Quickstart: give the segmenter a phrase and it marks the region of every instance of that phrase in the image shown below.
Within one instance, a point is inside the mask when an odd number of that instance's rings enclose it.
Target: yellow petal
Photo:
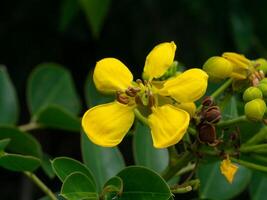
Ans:
[[[133,76],[129,70],[122,62],[117,59],[113,58],[105,58],[101,60],[96,64],[93,76],[94,82],[98,90],[105,93],[109,93],[114,92],[118,90],[123,90],[123,91],[128,88],[133,80]]]
[[[222,57],[226,58],[228,60],[237,66],[237,67],[245,69],[248,69],[250,64],[251,63],[249,59],[248,59],[243,55],[231,52],[226,52],[222,54]]]
[[[167,70],[171,65],[173,63],[176,49],[176,46],[174,42],[166,42],[158,45],[153,48],[146,58],[146,60],[144,68],[144,75],[143,73],[144,78],[151,80],[154,78],[158,78],[162,76]]]
[[[226,159],[221,162],[220,168],[221,172],[225,177],[229,183],[232,183],[235,175],[238,169],[238,167],[236,165],[232,164],[229,158]]]
[[[82,126],[85,132],[91,141],[98,145],[106,147],[110,147],[115,146],[120,143],[123,138],[131,127],[134,121],[134,116],[133,107],[127,106],[116,101],[111,103],[99,105],[88,110],[84,115],[82,119]]]
[[[153,144],[155,148],[165,148],[175,144],[179,142],[183,137],[186,131],[189,124],[190,118],[189,114],[185,111],[175,107],[171,105],[163,105],[165,106],[158,107],[153,109],[152,114],[149,115],[148,120],[149,125],[151,129]]]
[[[183,110],[184,110],[190,114],[190,117],[193,117],[194,116],[196,111],[196,107],[195,103],[191,102],[187,102],[189,103],[182,103],[175,106]]]
[[[183,73],[179,75],[174,78],[167,80],[164,84],[163,88],[159,90],[159,94],[163,95],[164,96],[170,96],[180,103],[193,102],[197,100],[205,94],[207,87],[208,77],[207,73],[200,69],[195,68],[186,71]]]

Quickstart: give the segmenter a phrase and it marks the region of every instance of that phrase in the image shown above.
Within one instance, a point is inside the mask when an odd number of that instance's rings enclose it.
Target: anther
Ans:
[[[141,79],[138,79],[137,78],[136,83],[141,84],[143,83]]]
[[[151,107],[155,105],[155,100],[153,95],[151,91],[148,91],[148,106]]]
[[[124,94],[120,91],[117,91],[116,94],[116,100],[121,103],[127,105],[129,102],[129,98],[126,96],[121,95]]]

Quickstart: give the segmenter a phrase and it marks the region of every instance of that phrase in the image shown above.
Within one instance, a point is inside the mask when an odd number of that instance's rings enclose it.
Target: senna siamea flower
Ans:
[[[189,124],[190,116],[194,114],[195,110],[195,105],[193,102],[203,96],[206,90],[208,75],[203,71],[199,69],[191,69],[184,72],[163,82],[156,79],[162,76],[166,72],[173,62],[176,49],[176,46],[174,42],[158,44],[149,54],[146,59],[143,75],[145,81],[139,80],[133,81],[133,76],[127,67],[120,61],[114,58],[105,58],[96,63],[93,79],[97,89],[102,92],[107,93],[116,93],[116,100],[113,102],[96,106],[88,110],[84,115],[82,119],[82,125],[85,132],[91,141],[101,146],[110,147],[115,146],[120,143],[131,127],[134,121],[135,115],[140,116],[145,119],[151,130],[153,145],[157,148],[164,148],[175,144],[181,140],[185,133]]]
[[[225,177],[229,183],[232,183],[234,179],[234,177],[238,169],[238,166],[234,165],[229,158],[229,156],[227,156],[227,158],[222,161],[220,166],[220,170],[221,172]]]

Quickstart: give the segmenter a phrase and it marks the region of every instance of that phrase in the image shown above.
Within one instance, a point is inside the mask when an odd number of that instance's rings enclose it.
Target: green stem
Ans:
[[[36,129],[41,128],[41,125],[36,123],[37,122],[30,122],[30,123],[22,125],[21,124],[18,128],[22,131],[26,131],[24,132],[29,131]]]
[[[264,172],[267,172],[267,167],[260,165],[252,163],[242,160],[241,160],[231,157],[230,159],[234,162],[238,163],[239,164],[252,169],[257,170]]]
[[[48,197],[50,197],[51,200],[57,200],[56,196],[54,194],[40,179],[33,173],[26,171],[23,173],[36,184]]]
[[[267,136],[267,127],[263,127],[263,129],[262,127],[258,133],[257,133],[244,144],[243,145],[245,146],[255,144],[257,144],[263,141]]]
[[[173,165],[169,165],[165,171],[163,172],[162,177],[167,181],[169,180],[179,171],[192,160],[193,160],[194,157],[193,154],[187,151],[188,152],[186,152],[180,157],[178,159]]]
[[[176,173],[176,176],[180,176],[193,170],[194,170],[196,165],[194,164],[189,163],[186,167],[184,167],[179,171]]]
[[[175,194],[178,194],[185,193],[189,192],[193,190],[192,186],[189,185],[184,187],[179,187],[171,189],[171,192]]]
[[[217,127],[224,127],[228,126],[235,125],[238,123],[245,122],[247,121],[247,119],[245,115],[241,115],[243,116],[240,116],[236,118],[230,120],[224,121],[221,122],[217,124]]]
[[[134,109],[135,116],[140,120],[143,124],[148,125],[148,121],[147,118],[146,118],[142,115],[138,109]]]
[[[240,151],[244,153],[248,153],[252,152],[257,153],[267,153],[267,144],[260,144],[258,145],[254,145],[250,146],[246,145],[247,146],[241,146]]]
[[[213,92],[210,96],[215,99],[216,98],[228,88],[232,83],[233,79],[229,79],[223,83],[217,90]]]

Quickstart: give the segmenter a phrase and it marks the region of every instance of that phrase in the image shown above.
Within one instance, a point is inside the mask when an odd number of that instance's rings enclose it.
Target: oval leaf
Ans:
[[[54,171],[61,181],[62,181],[63,183],[67,176],[74,172],[78,172],[82,173],[88,177],[91,181],[91,182],[95,184],[94,178],[93,178],[92,174],[86,166],[78,161],[67,157],[57,157],[59,158],[55,158],[52,162],[52,166]]]
[[[61,189],[61,195],[68,200],[76,200],[80,199],[87,200],[97,200],[98,198],[98,193],[97,195],[95,186],[89,178],[85,175],[81,173],[77,172],[75,172],[66,177]]]
[[[252,180],[249,187],[250,195],[251,199],[254,200],[259,200],[266,199],[267,183],[267,178],[266,174],[260,173],[255,171],[253,174]]]
[[[17,122],[19,109],[16,91],[4,66],[0,66],[0,113],[2,113],[0,116],[0,124],[14,124]]]
[[[76,132],[80,131],[80,120],[74,115],[68,111],[61,107],[55,105],[51,105],[42,109],[37,113],[36,118],[36,122],[46,127],[54,128],[59,129],[71,131],[76,131]]]
[[[1,157],[0,155],[0,166],[6,169],[13,171],[20,171],[18,172],[25,171],[33,171],[39,167],[41,163],[41,161],[37,158],[32,156],[28,156],[15,154],[4,153]]]
[[[75,90],[74,84],[70,73],[60,65],[53,63],[45,63],[37,66],[35,70],[32,73],[29,79],[27,86],[27,99],[29,108],[32,114],[36,114],[41,109],[49,105],[57,105],[62,107],[74,114],[78,114],[80,110],[80,103],[79,99]]]
[[[133,199],[144,200],[168,200],[172,195],[170,190],[167,184],[158,174],[153,171],[143,167],[132,166],[126,168],[116,175],[119,176],[123,181],[123,185],[124,187],[122,195],[120,199],[123,200]]]
[[[30,155],[41,158],[42,154],[41,147],[38,141],[33,137],[31,135],[21,131],[18,129],[13,127],[5,126],[0,126],[0,139],[3,139],[8,138],[11,140],[9,144],[7,145],[6,149],[12,152],[21,154]]]
[[[4,150],[8,144],[9,144],[10,140],[11,139],[8,138],[0,140],[0,152]]]
[[[82,133],[82,145],[82,154],[83,160],[85,164],[92,172],[95,178],[97,184],[97,188],[100,190],[106,181],[117,174],[119,171],[125,167],[124,161],[120,152],[117,147],[110,148],[106,148],[98,146],[92,143],[84,133]]]
[[[117,196],[121,196],[121,195],[123,191],[123,182],[121,178],[117,176],[116,176],[114,177],[113,177],[106,182],[104,186],[103,190],[101,194],[108,199],[113,199]]]
[[[201,185],[200,186],[200,198],[203,199],[214,199],[218,200],[227,199],[231,199],[240,193],[245,189],[249,182],[251,177],[251,171],[242,166],[239,166],[238,170],[234,178],[234,180],[232,184],[231,184],[227,182],[225,177],[221,174],[220,169],[220,162],[214,162],[212,163],[199,165],[201,166],[198,169],[198,173],[197,173],[200,180]]]
[[[148,167],[158,172],[162,172],[168,165],[169,159],[169,157],[167,149],[157,149],[153,147],[152,139],[149,127],[148,127],[144,125],[139,122],[137,122],[135,127],[133,144],[134,148],[134,156],[136,164]]]

